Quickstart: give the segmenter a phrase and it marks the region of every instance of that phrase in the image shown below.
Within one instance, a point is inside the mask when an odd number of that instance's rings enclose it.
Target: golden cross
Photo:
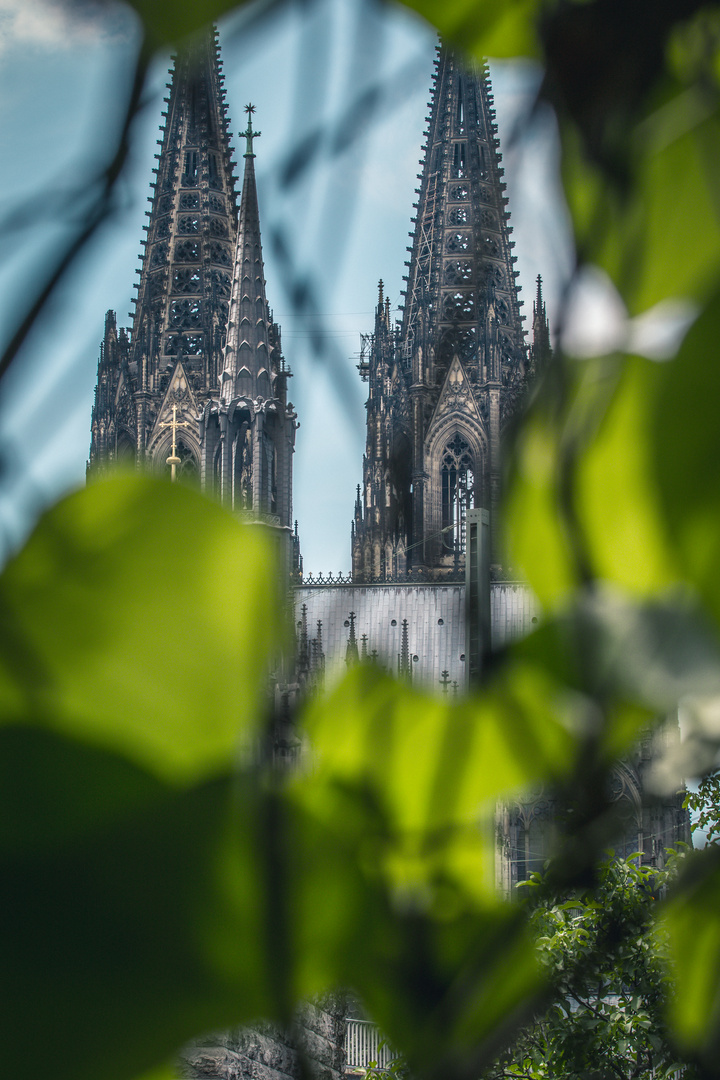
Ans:
[[[175,402],[172,407],[173,414],[172,421],[160,422],[159,426],[162,428],[172,427],[172,444],[171,455],[166,459],[166,463],[171,465],[171,482],[176,482],[176,469],[177,465],[181,464],[181,459],[177,456],[176,447],[176,431],[177,427],[192,427],[187,421],[177,421],[177,405]]]

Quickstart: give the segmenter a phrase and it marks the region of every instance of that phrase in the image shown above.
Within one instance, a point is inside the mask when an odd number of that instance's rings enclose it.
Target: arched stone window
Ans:
[[[553,821],[558,809],[542,790],[533,801],[518,804],[515,811],[515,827],[511,829],[511,860],[513,864],[513,884],[528,880],[532,873],[542,872],[550,851],[553,834]]]
[[[442,458],[441,473],[443,545],[446,551],[457,551],[462,554],[465,549],[465,525],[467,509],[475,506],[475,464],[469,443],[457,432],[446,446]]]
[[[116,446],[116,460],[118,465],[126,468],[134,466],[136,454],[136,447],[128,432],[123,431],[118,434]]]
[[[180,463],[176,467],[176,480],[191,486],[199,486],[199,463],[193,451],[178,437],[176,445],[176,454],[180,459]],[[171,474],[171,467],[166,461],[164,470],[167,475]]]
[[[222,495],[222,479],[221,475],[223,460],[223,444],[221,441],[216,448],[213,463],[213,493],[218,500]]]

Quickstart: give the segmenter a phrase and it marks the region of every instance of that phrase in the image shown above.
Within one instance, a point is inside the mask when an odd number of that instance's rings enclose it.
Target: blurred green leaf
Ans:
[[[671,958],[677,990],[670,1001],[669,1014],[676,1040],[684,1052],[692,1051],[699,1054],[704,1064],[715,1074],[720,1037],[720,853],[714,848],[694,855],[687,863],[677,895],[665,906],[664,924],[668,932]]]
[[[5,771],[21,770],[27,790],[17,812],[35,802],[27,821],[1,822],[0,869],[3,879],[0,928],[0,968],[7,993],[0,1021],[8,1075],[24,1075],[29,1045],[40,1060],[53,1060],[53,1073],[61,1080],[112,1080],[132,1077],[168,1058],[191,1037],[218,1024],[225,1026],[273,1013],[275,1006],[265,966],[265,883],[255,860],[252,800],[240,801],[233,781],[223,778],[180,792],[163,787],[149,775],[106,752],[77,746],[70,740],[26,729],[0,731]],[[246,883],[242,896],[228,889],[223,866],[238,864]],[[232,971],[216,959],[231,944],[235,951]],[[42,745],[58,751],[57,764],[47,751],[30,758]],[[66,773],[61,785],[55,773],[58,763]],[[109,786],[97,799],[98,779]]]
[[[517,664],[506,666],[481,694],[465,700],[431,697],[383,675],[372,666],[361,665],[349,671],[339,685],[309,708],[306,721],[315,759],[315,792],[319,799],[335,784],[353,788],[369,799],[389,828],[386,848],[379,847],[374,855],[392,887],[404,890],[422,889],[439,875],[460,884],[480,904],[495,896],[495,846],[493,820],[497,799],[567,771],[573,760],[572,720],[574,704],[540,668]]]
[[[350,986],[417,1075],[474,1077],[521,1015],[526,1016],[541,988],[535,956],[527,936],[524,913],[491,891],[479,899],[459,876],[452,877],[451,859],[436,860],[428,849],[423,875],[388,871],[388,853],[399,846],[395,825],[383,812],[371,788],[343,782],[315,769],[292,785],[290,864],[295,870],[286,885],[302,984],[311,988],[322,972],[331,973],[334,985]],[[474,844],[483,844],[476,829]]]
[[[177,1080],[178,1070],[176,1063],[171,1065],[162,1066],[135,1078],[135,1080]]]
[[[220,18],[229,11],[241,8],[247,0],[176,0],[171,4],[162,3],[157,0],[126,0],[140,16],[145,31],[147,46],[153,50],[169,45],[177,45],[181,39],[207,26]],[[275,0],[264,0],[264,6],[268,9],[272,6]]]
[[[623,359],[617,385],[596,434],[578,460],[575,476],[575,502],[594,575],[619,586],[632,595],[648,596],[659,592],[683,579],[667,537],[667,527],[659,500],[650,432],[660,372],[657,364],[634,356]]]
[[[696,587],[716,619],[720,619],[720,582],[717,571],[720,554],[720,490],[714,480],[715,463],[720,459],[720,427],[717,422],[716,404],[720,393],[720,367],[712,359],[720,330],[720,294],[716,294],[688,332],[675,359],[662,366],[659,372],[659,389],[654,411],[650,448],[667,528],[686,576]]]
[[[543,606],[549,611],[562,608],[585,579],[597,579],[614,584],[637,598],[656,595],[684,580],[681,565],[670,539],[661,501],[652,436],[657,396],[664,377],[664,366],[636,357],[613,356],[589,361],[558,358],[519,435],[514,451],[514,467],[505,511],[510,563],[524,571]]]
[[[228,767],[236,756],[239,739],[250,740],[266,710],[268,665],[278,647],[282,608],[271,550],[257,530],[243,530],[231,516],[183,486],[130,475],[96,483],[64,500],[43,517],[25,548],[6,568],[0,580],[0,603],[5,614],[0,634],[0,709],[4,723],[21,721],[27,715],[49,727],[114,750],[167,779],[184,783]]]
[[[514,575],[525,576],[543,608],[549,610],[566,603],[579,582],[573,547],[562,516],[558,487],[561,432],[560,420],[554,410],[546,409],[544,402],[539,401],[527,417],[513,446],[514,470],[504,504],[503,527],[508,560]]]
[[[555,677],[558,683],[584,696],[587,719],[591,725],[598,722],[597,710],[602,711],[603,719],[596,750],[605,754],[606,765],[628,752],[652,719],[673,712],[688,694],[720,695],[720,651],[714,630],[702,613],[680,593],[640,604],[620,592],[606,588],[594,589],[578,596],[572,609],[548,619],[538,630],[513,647],[517,655]]]
[[[460,49],[468,56],[480,61],[487,57],[537,56],[539,52],[536,29],[541,4],[536,0],[513,0],[500,4],[483,3],[476,0],[446,0],[441,5],[434,0],[401,0],[405,5],[416,11],[435,26],[443,39]]]
[[[720,136],[720,118],[696,92],[678,89],[670,99],[660,103],[654,113],[643,120],[634,137],[635,157],[632,185],[622,189],[610,182],[599,167],[588,160],[574,129],[567,122],[562,129],[562,176],[580,258],[602,267],[615,283],[632,316],[669,297],[706,298],[720,270],[720,214],[712,171],[714,149]],[[682,238],[692,232],[692,257],[682,257]]]
[[[176,1064],[170,1064],[153,1070],[135,1078],[135,1080],[177,1080],[178,1069]]]

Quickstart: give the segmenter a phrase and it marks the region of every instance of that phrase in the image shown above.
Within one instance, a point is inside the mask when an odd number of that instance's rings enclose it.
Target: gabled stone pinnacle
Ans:
[[[227,336],[222,376],[221,399],[225,404],[240,397],[268,399],[274,396],[273,379],[279,365],[272,320],[266,299],[264,269],[252,140],[261,133],[252,130],[252,106],[248,104],[248,127],[244,134],[249,149],[244,156],[245,166],[238,222],[237,242],[235,252]]]

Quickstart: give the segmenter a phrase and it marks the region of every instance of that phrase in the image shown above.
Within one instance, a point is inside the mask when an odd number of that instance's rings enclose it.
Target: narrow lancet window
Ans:
[[[475,506],[475,469],[473,457],[469,445],[460,434],[456,434],[446,447],[444,452],[441,472],[442,490],[442,532],[444,549],[449,552],[465,553],[465,526],[467,509]]]

